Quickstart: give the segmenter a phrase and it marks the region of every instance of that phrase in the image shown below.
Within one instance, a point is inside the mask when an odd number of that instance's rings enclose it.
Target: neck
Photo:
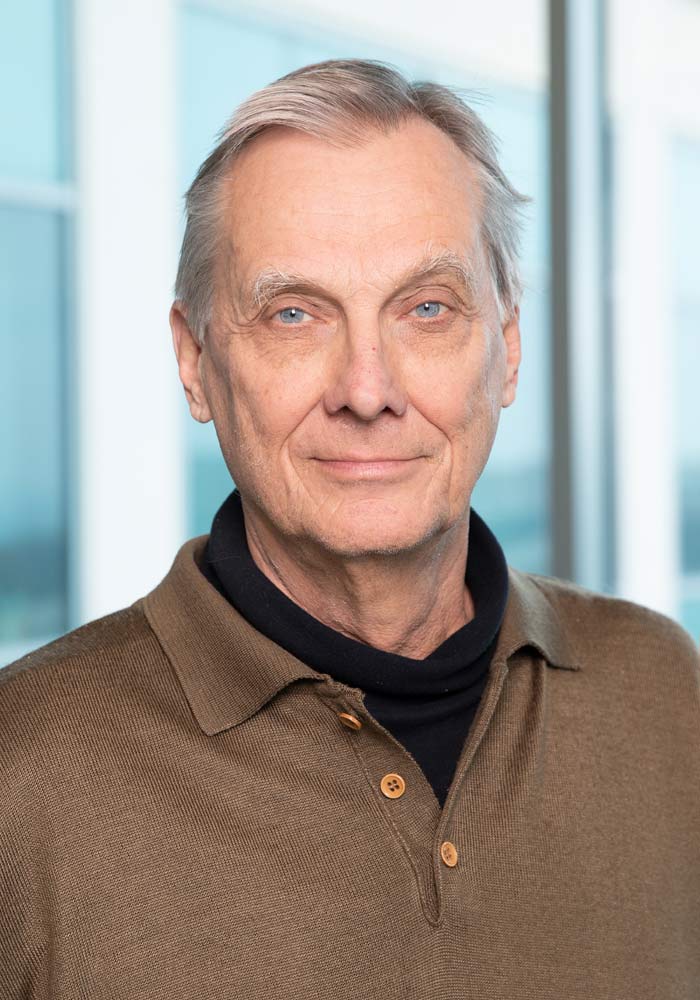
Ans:
[[[400,556],[383,556],[348,559],[300,543],[292,550],[253,511],[245,510],[245,524],[248,546],[254,562],[275,586],[310,615],[336,631],[375,648],[417,659],[425,658],[452,634],[474,618],[474,606],[465,581],[468,546],[468,518],[439,538],[432,539],[425,546]]]

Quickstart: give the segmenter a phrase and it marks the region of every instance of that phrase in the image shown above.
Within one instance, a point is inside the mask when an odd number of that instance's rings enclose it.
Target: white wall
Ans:
[[[78,431],[77,456],[80,491],[73,517],[73,537],[77,539],[77,619],[84,621],[126,605],[151,588],[165,574],[182,539],[184,519],[184,458],[179,388],[167,319],[177,255],[177,220],[175,103],[176,99],[175,8],[170,0],[75,0],[75,62],[78,218],[77,237]]]

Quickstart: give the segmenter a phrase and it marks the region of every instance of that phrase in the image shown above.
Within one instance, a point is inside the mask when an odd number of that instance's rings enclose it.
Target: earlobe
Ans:
[[[200,372],[200,362],[203,349],[188,324],[185,310],[181,302],[175,301],[170,309],[170,323],[174,350],[176,355],[180,379],[183,386],[192,417],[199,422],[204,423],[210,421],[212,417]]]
[[[502,408],[506,408],[512,404],[515,401],[518,376],[518,370],[516,369],[510,377],[504,388],[502,400]]]

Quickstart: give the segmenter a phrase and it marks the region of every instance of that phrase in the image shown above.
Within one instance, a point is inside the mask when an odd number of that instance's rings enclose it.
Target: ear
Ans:
[[[177,360],[179,372],[192,417],[199,422],[205,423],[211,420],[212,416],[206,396],[200,370],[203,348],[188,325],[183,305],[180,301],[174,301],[169,316],[174,348]]]
[[[520,308],[516,304],[513,317],[503,327],[503,335],[507,353],[506,362],[507,366],[502,398],[502,407],[509,407],[515,399],[518,376],[518,370],[521,360],[521,345],[519,324]]]

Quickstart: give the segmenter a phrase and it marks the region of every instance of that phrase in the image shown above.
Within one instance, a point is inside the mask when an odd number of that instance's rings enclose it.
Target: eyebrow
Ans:
[[[439,252],[427,254],[415,265],[399,277],[392,293],[393,298],[420,281],[447,273],[453,274],[470,303],[475,302],[477,297],[479,284],[476,269],[472,260],[449,249],[445,249]],[[326,296],[326,292],[307,276],[298,273],[286,272],[274,267],[268,267],[259,272],[242,298],[244,303],[261,311],[270,301],[281,295],[293,293],[319,293]]]

